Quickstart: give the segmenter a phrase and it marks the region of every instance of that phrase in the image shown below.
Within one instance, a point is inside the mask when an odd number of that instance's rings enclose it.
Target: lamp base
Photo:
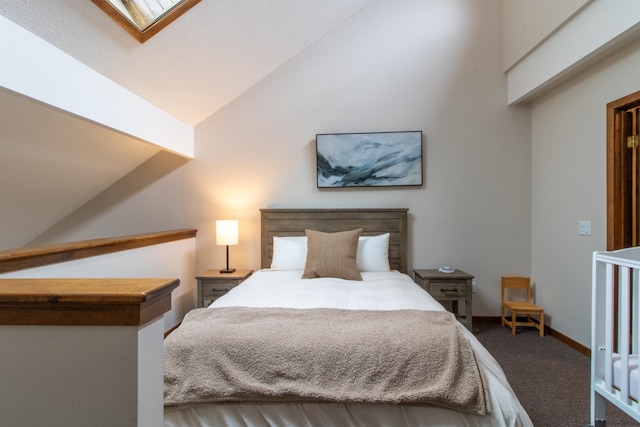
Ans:
[[[236,271],[236,269],[234,268],[228,268],[226,269],[222,269],[218,271],[221,273],[232,273]]]

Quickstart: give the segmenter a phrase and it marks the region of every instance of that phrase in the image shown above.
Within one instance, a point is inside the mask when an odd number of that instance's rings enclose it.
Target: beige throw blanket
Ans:
[[[488,401],[475,357],[468,341],[457,328],[452,313],[411,310],[383,311],[230,307],[210,309],[198,309],[188,313],[180,327],[167,337],[165,344],[165,406],[210,402],[235,401],[321,401],[388,403],[426,403],[478,414],[488,413]]]

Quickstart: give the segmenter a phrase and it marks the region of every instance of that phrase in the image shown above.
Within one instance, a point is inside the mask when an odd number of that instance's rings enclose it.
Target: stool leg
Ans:
[[[512,325],[511,323],[512,331],[512,335],[516,335],[516,313],[514,310],[512,313]]]
[[[544,312],[542,312],[540,313],[539,322],[539,333],[540,337],[543,337],[544,335]]]

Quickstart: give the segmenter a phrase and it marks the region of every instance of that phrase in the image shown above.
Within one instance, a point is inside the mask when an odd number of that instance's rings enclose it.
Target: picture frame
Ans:
[[[418,187],[423,185],[423,154],[422,131],[396,131],[386,132],[316,134],[317,185],[318,189],[329,188],[362,187]]]

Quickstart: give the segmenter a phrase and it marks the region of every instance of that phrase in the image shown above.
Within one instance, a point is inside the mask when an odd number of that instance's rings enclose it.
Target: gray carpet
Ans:
[[[509,328],[503,327],[497,322],[474,321],[474,334],[496,359],[502,367],[513,389],[536,427],[575,427],[588,425],[590,420],[590,362],[589,358],[551,336],[539,337],[536,328],[519,328],[517,336],[512,336]],[[607,405],[607,427],[636,426],[640,425],[613,405]]]

